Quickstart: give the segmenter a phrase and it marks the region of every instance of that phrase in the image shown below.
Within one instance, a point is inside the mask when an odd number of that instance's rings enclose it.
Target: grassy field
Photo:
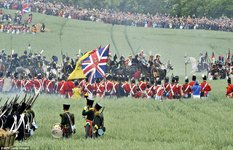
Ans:
[[[117,99],[96,99],[96,101],[100,102],[106,107],[104,112],[105,118],[105,123],[107,130],[106,134],[102,137],[98,139],[84,139],[84,127],[85,121],[81,115],[82,109],[85,104],[85,99],[75,100],[67,100],[61,99],[57,96],[51,96],[41,95],[38,99],[34,106],[36,117],[39,127],[34,136],[22,143],[16,142],[16,146],[29,146],[34,150],[48,150],[64,150],[87,149],[135,149],[139,150],[144,149],[199,149],[207,150],[218,149],[233,149],[233,142],[232,113],[233,101],[225,98],[224,93],[224,88],[217,88],[222,87],[226,85],[221,81],[211,82],[213,90],[209,99],[203,100],[191,100],[169,101],[160,102],[153,100],[131,99],[127,98]],[[51,128],[55,123],[59,123],[60,119],[59,115],[62,111],[62,103],[71,103],[71,109],[69,110],[75,114],[77,133],[70,139],[53,139],[50,133]]]
[[[33,149],[43,150],[46,149],[51,150],[98,149],[158,149],[202,149],[206,150],[211,149],[233,149],[233,132],[232,125],[233,101],[225,98],[225,92],[226,80],[210,81],[213,88],[209,99],[205,100],[193,100],[169,101],[159,102],[151,100],[138,100],[126,98],[122,99],[111,99],[96,100],[105,105],[105,122],[107,130],[106,134],[101,138],[93,140],[84,138],[84,125],[85,121],[81,115],[82,108],[85,104],[84,98],[78,101],[61,99],[57,96],[41,95],[34,106],[39,127],[35,135],[28,140],[22,143],[16,142],[16,146],[29,146]],[[196,57],[202,52],[206,51],[210,52],[214,51],[218,55],[227,53],[227,48],[233,48],[233,34],[224,32],[175,30],[156,29],[119,26],[73,20],[69,20],[61,18],[35,14],[33,14],[33,23],[44,23],[49,30],[47,33],[13,35],[5,33],[0,33],[0,49],[5,48],[10,54],[10,48],[21,54],[30,42],[34,52],[38,52],[42,49],[46,50],[44,53],[48,58],[55,54],[60,56],[61,50],[65,53],[74,56],[80,48],[85,52],[101,45],[111,44],[111,49],[112,53],[126,56],[133,53],[130,46],[134,49],[134,53],[142,49],[148,54],[150,51],[152,54],[161,53],[163,61],[171,60],[175,68],[173,73],[182,76],[184,75],[184,62],[183,58],[185,54]],[[75,115],[77,132],[72,139],[66,140],[52,139],[50,130],[54,123],[59,123],[60,119],[59,115],[62,111],[62,103],[71,103],[71,110]],[[6,95],[0,95],[0,97],[6,97]]]

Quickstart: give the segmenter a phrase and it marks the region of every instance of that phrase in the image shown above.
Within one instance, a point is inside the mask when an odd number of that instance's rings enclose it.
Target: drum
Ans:
[[[3,146],[3,148],[5,147],[9,148],[14,146],[15,139],[17,134],[17,132],[12,132],[6,131],[2,129],[0,129],[0,150]]]
[[[99,136],[102,136],[104,133],[103,129],[98,129],[98,130],[97,132]]]
[[[62,138],[63,137],[63,133],[59,123],[55,123],[57,124],[54,124],[51,130],[52,137],[55,138]]]

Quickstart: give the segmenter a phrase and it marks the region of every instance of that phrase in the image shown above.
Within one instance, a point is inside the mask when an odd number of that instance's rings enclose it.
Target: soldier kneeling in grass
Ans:
[[[102,108],[102,106],[98,103],[97,102],[94,108],[95,116],[94,114],[93,127],[93,137],[95,138],[103,135],[106,130],[104,126],[104,119],[103,112],[104,108]],[[102,110],[100,113],[101,108]]]

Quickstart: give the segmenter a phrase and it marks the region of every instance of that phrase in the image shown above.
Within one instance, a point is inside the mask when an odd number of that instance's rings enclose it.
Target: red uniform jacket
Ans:
[[[138,86],[140,90],[141,91],[145,91],[147,86],[147,82],[140,81],[138,85]]]
[[[46,93],[51,94],[53,94],[55,90],[54,87],[55,89],[55,85],[53,81],[51,80],[46,80],[45,83],[45,89]]]
[[[83,84],[83,88],[82,92],[85,94],[86,93],[92,93],[93,91],[93,87],[89,82],[85,82],[87,83]]]
[[[168,96],[169,99],[173,99],[173,98],[178,92],[178,90],[176,84],[172,84],[174,83],[170,84],[169,83],[168,92],[169,95]]]
[[[146,94],[147,98],[150,98],[153,94],[153,87],[155,86],[152,85],[146,89]]]
[[[117,82],[116,81],[113,85],[113,91],[115,95],[116,93],[117,92],[119,83]]]
[[[109,93],[113,90],[113,86],[114,86],[113,82],[109,81],[107,81],[106,86],[106,92],[110,92]]]
[[[102,97],[105,90],[105,87],[103,83],[101,81],[100,83],[96,83],[95,85],[96,89],[96,94],[97,96]]]
[[[184,83],[186,84],[183,84],[182,89],[184,95],[188,95],[192,93],[192,91],[191,87],[188,83]]]
[[[226,88],[226,96],[232,97],[233,88],[233,84],[229,84]]]
[[[124,91],[126,94],[130,94],[130,89],[131,91],[130,86],[131,85],[127,82],[124,82],[122,85],[122,89],[123,87]]]
[[[26,92],[31,92],[33,88],[33,84],[32,80],[26,79],[28,80],[24,80],[23,85],[25,93]]]
[[[170,88],[170,84],[169,83],[165,83],[163,84],[164,94],[165,96],[169,96],[167,95],[168,93]]]
[[[189,85],[192,87],[193,85],[194,87],[195,81],[192,81],[190,83],[189,81]]]
[[[137,90],[137,86],[136,85],[132,83],[130,87],[130,95],[133,96],[136,94]]]
[[[162,97],[164,94],[164,87],[160,85],[157,85],[155,88],[156,97]]]
[[[95,87],[96,85],[96,92],[99,93],[104,93],[105,89],[105,85],[104,87],[103,83],[99,82],[101,83],[96,83]]]
[[[60,81],[57,86],[57,90],[56,88],[57,93],[59,93],[61,95],[65,95],[63,88],[65,83],[64,79],[63,81]]]
[[[38,79],[35,79],[31,82],[33,82],[33,85],[36,90],[40,90],[41,92],[42,88],[42,80]]]
[[[209,92],[210,90],[211,92],[211,86],[205,81],[204,81],[200,84],[201,88],[201,93],[205,94],[201,96],[207,97]]]
[[[64,84],[62,91],[64,94],[65,92],[65,96],[66,95],[69,97],[71,97],[73,94],[72,90],[75,86],[73,82],[71,81],[66,81]]]
[[[17,90],[21,90],[23,86],[24,82],[24,80],[18,80],[18,79],[14,82],[16,82],[16,88]]]

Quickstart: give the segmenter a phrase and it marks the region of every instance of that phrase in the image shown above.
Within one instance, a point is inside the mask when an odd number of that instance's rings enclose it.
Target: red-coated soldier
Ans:
[[[177,99],[181,99],[179,98],[183,97],[184,93],[183,95],[182,85],[179,84],[179,76],[175,76],[175,82],[176,86],[175,97]]]
[[[41,92],[42,90],[42,79],[41,74],[38,74],[37,77],[34,78],[32,82],[33,82],[34,91],[36,91]]]
[[[233,98],[233,84],[231,83],[231,79],[229,76],[227,80],[228,84],[226,88],[226,97],[229,98]]]
[[[49,76],[48,80],[45,81],[45,90],[47,94],[54,94],[55,90],[55,80],[51,77],[53,76]]]
[[[42,91],[45,92],[46,92],[46,83],[48,79],[44,76],[42,79]]]
[[[206,82],[207,78],[207,77],[205,74],[203,77],[203,82],[200,84],[201,88],[201,95],[199,96],[204,97],[208,97],[209,95],[210,90],[211,92],[211,86]]]
[[[113,94],[111,95],[116,95],[118,90],[118,85],[119,85],[118,81],[118,77],[113,77]]]
[[[133,97],[134,97],[137,91],[137,87],[135,83],[135,80],[133,79],[131,80],[130,91],[130,96]]]
[[[122,82],[122,87],[124,91],[126,97],[127,95],[127,98],[130,94],[130,89],[129,78],[127,77],[125,77],[123,83]]]
[[[65,93],[63,89],[65,83],[66,77],[64,76],[61,77],[63,78],[58,79],[58,84],[57,85],[56,92],[59,93],[60,96],[65,96]]]
[[[87,78],[85,81],[85,83],[83,83],[82,92],[83,96],[84,95],[87,93],[88,94],[92,94],[93,92],[93,87],[89,82]]]
[[[72,90],[75,86],[74,82],[70,80],[66,81],[65,81],[64,85],[61,91],[63,93],[64,93],[66,98],[70,98],[73,94],[73,91]]]
[[[143,76],[138,84],[139,90],[143,93],[145,93],[145,91],[147,87],[147,82],[145,82],[145,78]]]
[[[163,98],[167,98],[168,97],[170,93],[169,94],[170,85],[169,81],[169,77],[165,77],[163,85],[164,93],[164,94]]]
[[[154,81],[149,82],[151,83],[147,83],[146,94],[146,95],[148,99],[152,97],[154,94],[153,90],[154,92]]]
[[[31,74],[29,74],[27,79],[25,80],[24,80],[23,84],[24,90],[27,94],[28,93],[32,92],[33,88],[33,85],[32,78]]]
[[[173,77],[170,84],[169,85],[168,89],[167,89],[168,91],[167,96],[168,94],[168,99],[173,99],[175,97],[175,93],[177,90],[176,89],[175,78]]]
[[[164,95],[164,87],[162,85],[161,80],[157,80],[156,83],[156,85],[154,89],[155,89],[155,94],[154,98],[157,100],[162,100]]]
[[[18,73],[14,73],[14,77],[12,85],[12,89],[14,92],[18,92],[22,90],[21,89],[23,84],[23,82],[21,82],[21,79],[20,81]]]
[[[182,88],[184,96],[182,97],[187,98],[191,98],[192,88],[191,90],[191,85],[189,85],[189,79],[187,78],[186,77],[185,82],[182,86]]]
[[[96,89],[96,96],[101,97],[105,96],[103,95],[105,90],[105,87],[103,82],[98,78],[97,77],[95,85]]]
[[[105,89],[105,96],[111,96],[113,92],[113,88],[114,84],[112,80],[112,76],[110,75],[109,74],[106,78],[107,82],[106,80]]]

